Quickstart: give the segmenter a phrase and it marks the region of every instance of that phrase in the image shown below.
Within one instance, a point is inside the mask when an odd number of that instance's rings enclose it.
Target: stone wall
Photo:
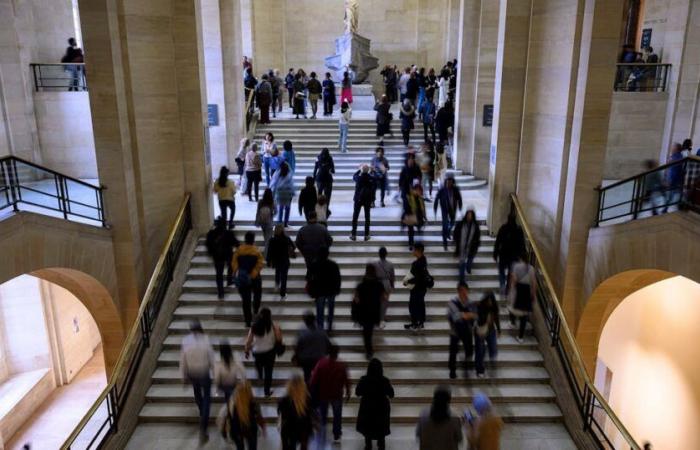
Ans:
[[[307,71],[325,72],[324,57],[334,54],[334,39],[343,33],[343,0],[331,0],[320,2],[313,0],[256,0],[253,4],[253,67],[257,75],[270,68],[278,68],[284,73],[291,67],[302,67]],[[379,60],[380,67],[386,64],[395,64],[400,67],[413,64],[440,69],[447,59],[457,57],[456,52],[447,55],[449,10],[454,12],[455,8],[449,9],[450,0],[397,0],[389,2],[378,0],[360,1],[359,22],[359,34],[371,39],[371,51]],[[381,88],[381,77],[377,69],[371,73],[370,80],[378,93]],[[458,18],[452,14],[453,23]]]
[[[662,142],[668,94],[659,92],[614,92],[612,101],[604,172],[603,179],[623,179],[637,174],[645,170],[644,161],[648,159],[658,160],[663,149]]]
[[[51,169],[73,177],[85,179],[99,179],[95,155],[95,148],[88,92],[36,92],[33,96],[41,153],[42,164]]]

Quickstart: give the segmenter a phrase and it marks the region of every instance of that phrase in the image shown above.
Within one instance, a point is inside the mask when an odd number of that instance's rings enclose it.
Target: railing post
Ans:
[[[639,197],[640,185],[639,178],[635,178],[633,187],[632,202],[632,213],[633,219],[637,219],[639,210]]]
[[[57,188],[57,192],[59,201],[59,210],[63,212],[64,219],[68,220],[68,215],[66,203],[65,199],[64,180],[58,174],[54,174],[55,183]]]
[[[602,189],[598,189],[598,204],[596,218],[595,226],[597,227],[599,226],[602,214],[602,197],[604,196],[604,192]]]

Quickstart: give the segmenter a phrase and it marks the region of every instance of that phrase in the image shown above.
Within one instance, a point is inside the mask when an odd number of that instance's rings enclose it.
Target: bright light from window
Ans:
[[[78,5],[78,0],[72,0],[72,7],[74,30],[74,36],[77,42],[78,47],[83,48],[82,41],[82,35],[80,21],[80,17]]]

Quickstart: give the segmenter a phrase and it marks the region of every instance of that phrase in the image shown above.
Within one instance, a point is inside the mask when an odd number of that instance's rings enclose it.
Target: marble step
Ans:
[[[231,288],[226,291],[223,301],[218,299],[215,292],[208,293],[184,292],[180,295],[178,306],[183,307],[219,308],[211,310],[211,314],[228,314],[228,308],[239,308],[241,304],[237,290]],[[310,308],[314,305],[312,299],[304,292],[289,292],[285,300],[280,300],[278,294],[274,293],[268,294],[264,292],[262,300],[265,305],[276,310],[280,308]],[[444,313],[449,299],[455,296],[456,292],[435,295],[427,294],[425,300],[428,313],[433,308],[437,308]],[[394,291],[391,296],[389,306],[389,311],[401,311],[407,308],[409,295],[408,291],[398,292]],[[342,293],[336,297],[335,305],[337,312],[342,308],[349,308],[353,293],[349,291]],[[470,296],[476,300],[481,299],[485,290],[470,289]],[[505,301],[501,301],[501,311],[505,314]],[[440,313],[442,319],[445,315]],[[437,309],[433,310],[437,315]]]
[[[349,253],[368,253],[375,256],[381,247],[385,247],[389,254],[409,254],[407,236],[374,236],[370,226],[370,241],[364,241],[363,237],[364,233],[363,225],[359,222],[356,241],[349,239],[349,233],[344,238],[341,234],[335,236],[329,253],[334,256]],[[434,234],[415,235],[415,241],[424,243],[426,257],[430,268],[431,256],[438,256],[442,258],[449,258],[456,262],[453,255],[453,244],[448,252],[444,251],[442,244],[442,237]],[[485,242],[479,247],[477,255],[484,256],[493,255],[493,240],[485,237]],[[196,247],[196,255],[207,255],[206,246],[201,244]],[[256,233],[258,238],[257,245],[262,246],[262,232]]]
[[[402,231],[398,220],[390,223],[384,219],[379,219],[376,224],[374,220],[371,229],[377,240],[385,236],[405,235],[406,230]],[[336,223],[333,215],[327,229],[332,236],[347,236],[351,230],[351,223]],[[287,236],[295,236],[297,232],[304,224],[298,214],[298,207],[296,207],[296,214],[292,213],[290,220],[290,225],[286,230]],[[252,221],[241,220],[243,221],[236,221],[235,227],[233,231],[237,232],[254,231],[260,231],[260,227],[256,226]],[[423,234],[427,236],[431,234],[441,236],[441,223],[437,221],[431,221],[423,227]],[[495,238],[491,237],[488,233],[488,228],[483,223],[480,227],[482,243],[490,242],[494,242]],[[206,236],[201,236],[197,239],[200,244],[206,243]],[[429,214],[432,216],[432,209]]]
[[[505,367],[488,370],[483,378],[477,378],[471,370],[471,377],[466,380],[469,385],[518,384],[540,384],[548,382],[549,376],[546,370],[542,367],[526,366],[528,367]],[[453,380],[449,379],[447,366],[445,362],[438,367],[403,368],[389,367],[384,367],[384,375],[390,379],[395,385],[434,385],[443,383],[453,385],[465,385],[465,379],[458,378]],[[160,367],[155,370],[153,376],[153,384],[183,385],[180,370],[174,367]],[[275,368],[273,375],[273,384],[277,386],[284,384],[293,374],[300,373],[298,368],[281,368]],[[349,368],[349,375],[351,382],[356,383],[366,372],[366,367]],[[247,367],[246,376],[255,385],[260,384],[255,369]]]
[[[210,431],[210,442],[203,447],[198,444],[198,425],[194,423],[187,424],[179,423],[140,423],[136,428],[126,448],[128,450],[157,449],[187,449],[218,450],[222,448],[229,448],[218,436],[218,432],[211,426]],[[521,450],[525,449],[538,450],[577,450],[563,423],[559,422],[543,423],[511,423],[504,424],[500,450]],[[394,423],[391,426],[391,434],[386,441],[386,450],[405,450],[417,448],[415,433],[415,423],[404,424]],[[348,423],[343,428],[341,448],[358,450],[364,448],[364,437],[356,431],[354,423]],[[258,450],[278,450],[281,446],[279,434],[276,426],[268,426],[265,436],[258,440]],[[309,447],[318,450],[332,450],[340,447],[328,441],[323,448]],[[453,408],[458,415],[466,405],[456,403]],[[331,432],[329,424],[329,437]]]
[[[448,352],[425,351],[418,349],[401,351],[376,352],[374,356],[382,361],[385,367],[409,368],[414,367],[445,367],[448,360]],[[541,367],[543,363],[542,355],[536,350],[522,348],[520,349],[499,349],[497,360],[492,363],[487,360],[487,364],[496,367],[517,367],[530,366]],[[366,368],[367,362],[364,352],[345,351],[341,350],[341,359],[347,363],[350,368]],[[180,350],[169,350],[162,352],[158,359],[158,366],[163,367],[178,367],[180,358]],[[275,367],[291,367],[292,352],[290,350],[276,360]],[[244,360],[242,355],[238,354],[236,358],[249,368],[254,368],[254,360]]]
[[[331,258],[343,268],[364,268],[367,263],[375,261],[377,258],[376,254],[364,259],[361,257],[335,257]],[[472,267],[472,272],[474,273],[479,270],[495,270],[492,258],[486,256],[478,257],[475,258]],[[441,268],[455,269],[457,263],[455,259],[441,258],[432,258],[430,261],[430,267],[431,271]],[[200,255],[192,257],[190,267],[213,267],[212,259],[206,255]],[[389,259],[394,265],[396,269],[404,266],[408,266],[413,262],[413,257],[408,257],[389,255]],[[306,268],[303,258],[298,258],[290,260],[291,268]]]
[[[204,280],[193,280],[187,279],[183,285],[183,292],[195,292],[216,294],[216,286],[212,282]],[[450,296],[455,294],[456,280],[444,281],[436,280],[433,288],[429,290],[429,293]],[[481,290],[490,290],[497,291],[499,287],[498,281],[474,281],[469,283],[470,287]],[[306,282],[303,280],[289,280],[287,286],[288,293],[305,293],[305,286]],[[341,288],[341,293],[349,293],[354,292],[356,281],[350,283],[342,283]],[[275,294],[272,283],[265,283],[262,288],[263,296]],[[402,285],[398,285],[394,292],[399,293],[405,292],[408,293],[409,288]],[[233,286],[229,286],[229,291],[234,293],[237,289]]]
[[[452,404],[471,404],[475,395],[481,393],[488,395],[492,402],[496,405],[504,403],[552,403],[555,399],[555,394],[550,386],[543,384],[514,384],[498,386],[481,386],[477,388],[469,386],[455,386],[452,390]],[[188,385],[152,385],[146,395],[146,403],[181,403],[186,404],[194,401]],[[424,386],[396,386],[395,395],[392,404],[417,403],[430,403],[435,387],[422,385]],[[266,399],[262,387],[254,387],[254,393],[261,405],[275,405],[284,394],[284,389],[276,389],[271,396]],[[212,403],[219,405],[223,405],[223,395],[213,392]],[[359,403],[359,398],[353,396],[344,405],[354,405]]]
[[[187,273],[188,279],[202,279],[215,281],[215,271],[212,263],[211,267],[203,268],[191,268]],[[473,269],[468,280],[478,280],[497,279],[497,270],[493,269]],[[456,263],[454,267],[450,269],[431,268],[430,272],[434,279],[449,279],[453,280],[458,273]],[[359,279],[363,277],[365,272],[364,268],[347,268],[340,266],[342,275],[344,279],[350,278]],[[292,267],[288,273],[288,279],[305,278],[307,273],[306,268],[300,265],[298,268]],[[409,271],[411,267],[407,264],[402,266],[395,266],[395,271],[397,280],[401,281]],[[262,270],[263,278],[274,277],[274,270]]]
[[[419,332],[406,331],[403,336],[386,336],[378,335],[374,336],[373,344],[376,352],[392,351],[429,350],[447,352],[449,345],[449,338],[446,332],[439,336],[423,335]],[[518,343],[513,335],[502,334],[499,339],[499,350],[517,350],[522,349],[537,350],[537,341],[533,336],[526,334],[522,343]],[[333,341],[340,346],[342,353],[365,351],[361,334],[358,329],[357,335],[333,337]],[[221,339],[230,339],[232,347],[237,351],[241,351],[244,337],[242,332],[238,340],[233,340],[229,333],[208,333],[215,348]],[[164,341],[164,350],[179,350],[183,335],[168,335]],[[288,341],[294,337],[299,326],[295,326],[292,330],[283,330],[283,334],[293,333],[286,337]]]
[[[497,405],[496,411],[506,423],[541,423],[562,421],[562,413],[555,403],[518,403],[502,403]],[[199,419],[197,408],[193,401],[189,403],[145,403],[139,415],[139,422],[143,423],[152,422],[178,422],[197,423]],[[391,423],[415,424],[422,409],[430,405],[429,401],[424,403],[397,403],[392,405],[391,412]],[[359,406],[353,402],[344,406],[343,413],[343,423],[355,424]],[[262,405],[261,411],[265,421],[271,423],[277,423],[277,405]],[[210,423],[214,423],[216,414],[211,414]]]

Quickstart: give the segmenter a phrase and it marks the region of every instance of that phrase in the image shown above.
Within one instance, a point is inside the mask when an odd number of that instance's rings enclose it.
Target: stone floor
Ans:
[[[46,400],[43,406],[35,412],[31,419],[25,423],[5,446],[6,450],[21,450],[25,444],[30,444],[33,450],[58,449],[79,422],[98,396],[107,385],[103,354],[101,346],[71,382],[70,384],[57,388]]]

